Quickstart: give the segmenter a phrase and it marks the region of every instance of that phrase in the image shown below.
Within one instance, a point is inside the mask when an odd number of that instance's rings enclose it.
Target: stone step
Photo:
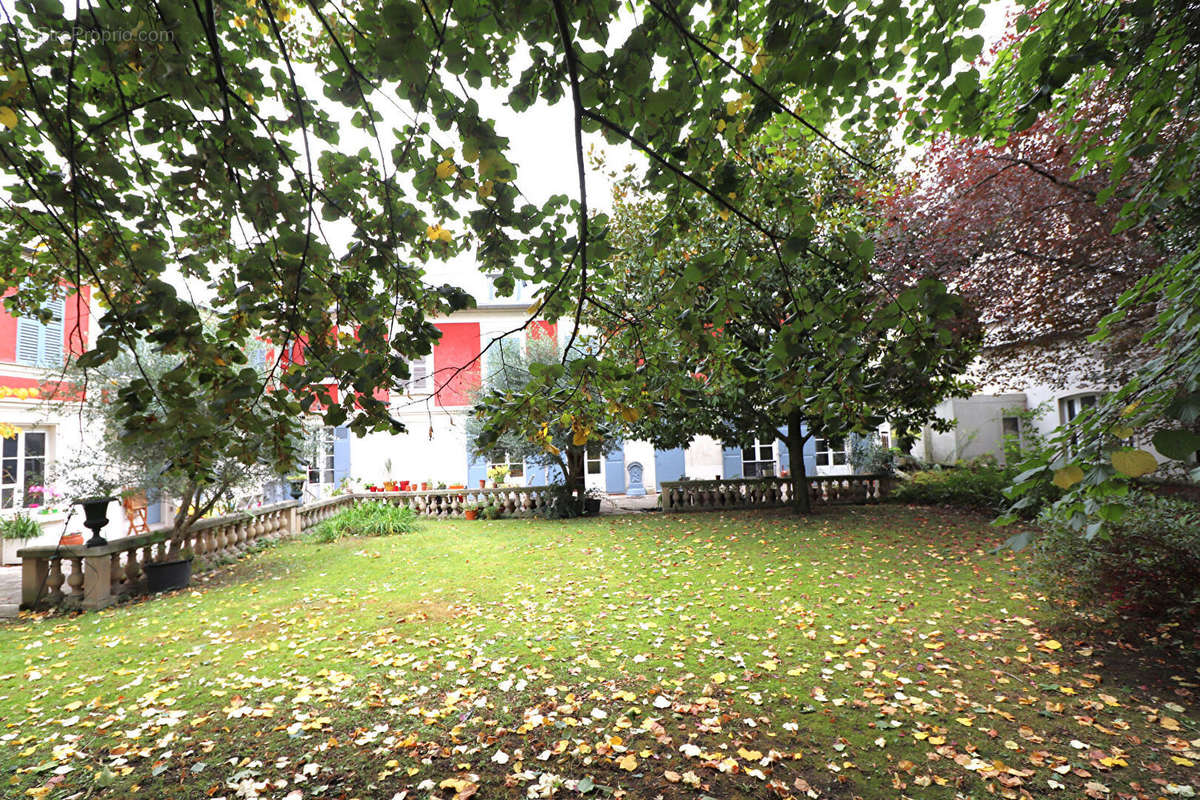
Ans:
[[[19,604],[11,603],[0,603],[0,618],[14,618],[18,616],[19,608]]]

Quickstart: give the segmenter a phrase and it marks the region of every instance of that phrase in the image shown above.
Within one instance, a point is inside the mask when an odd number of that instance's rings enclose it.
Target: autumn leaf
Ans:
[[[1067,489],[1083,480],[1084,474],[1081,468],[1076,465],[1069,465],[1054,472],[1052,483],[1056,486],[1062,489]]]
[[[1138,449],[1116,451],[1112,453],[1111,460],[1114,467],[1120,472],[1130,477],[1138,477],[1155,471],[1158,467],[1157,461],[1153,455],[1146,451]]]
[[[10,130],[15,128],[18,123],[18,117],[12,108],[5,106],[0,108],[0,124],[2,124]]]

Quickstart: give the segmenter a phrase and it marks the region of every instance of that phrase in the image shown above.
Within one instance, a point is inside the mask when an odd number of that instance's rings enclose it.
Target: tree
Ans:
[[[1153,315],[1147,311],[1127,317],[1117,335],[1095,344],[1085,341],[1122,295],[1161,264],[1164,259],[1149,225],[1115,232],[1124,202],[1147,175],[1148,162],[1136,161],[1121,180],[1117,195],[1101,203],[1096,199],[1111,181],[1107,170],[1097,169],[1075,177],[1080,146],[1069,139],[1053,115],[1043,114],[1027,129],[1010,134],[1003,144],[979,137],[938,136],[918,161],[914,171],[882,204],[887,221],[880,234],[879,261],[901,281],[930,276],[945,280],[975,309],[986,332],[982,352],[989,382],[1022,386],[1032,378],[1059,387],[1071,379],[1112,386],[1128,376],[1138,362],[1140,339]],[[1122,110],[1119,98],[1102,94],[1075,112],[1088,122],[1086,131],[1097,132]]]
[[[118,489],[165,494],[177,503],[173,529],[179,535],[187,531],[193,524],[221,505],[232,505],[240,491],[257,491],[275,475],[266,462],[247,463],[230,454],[217,453],[210,459],[211,471],[201,477],[178,466],[198,444],[188,438],[186,427],[171,435],[164,435],[151,444],[127,437],[119,410],[120,398],[132,382],[140,380],[163,381],[180,365],[182,359],[157,353],[148,345],[139,343],[135,356],[123,353],[97,368],[86,371],[72,366],[50,403],[66,405],[92,433],[87,442],[63,459],[58,471],[77,497],[109,494]],[[198,414],[215,414],[202,387],[192,386]],[[261,445],[260,440],[239,442],[239,448],[253,449]]]
[[[1186,0],[1127,3],[1111,1],[1082,4],[1045,4],[1026,9],[1016,20],[1021,40],[1001,51],[986,85],[959,108],[942,111],[936,126],[1003,138],[1032,125],[1041,114],[1051,113],[1076,151],[1077,176],[1098,168],[1109,180],[1096,198],[1100,204],[1115,196],[1124,201],[1115,233],[1149,224],[1164,227],[1165,261],[1122,295],[1093,338],[1098,342],[1114,335],[1127,317],[1151,306],[1156,312],[1141,342],[1152,355],[1092,412],[1080,415],[1056,434],[1052,451],[1030,462],[1014,481],[1011,520],[1052,482],[1065,491],[1052,510],[1089,540],[1126,512],[1118,500],[1128,492],[1128,481],[1159,469],[1155,455],[1128,442],[1151,439],[1157,451],[1200,479],[1195,459],[1200,445],[1200,265],[1194,216],[1196,179],[1200,172],[1200,94],[1200,62],[1195,57],[1200,8]],[[1120,96],[1122,112],[1097,125],[1079,113],[1100,90]],[[1150,159],[1144,174],[1128,188],[1122,182],[1142,159]],[[1017,536],[1011,543],[1021,547],[1029,537]]]
[[[624,422],[630,433],[664,447],[685,445],[703,433],[727,442],[744,442],[761,434],[787,441],[791,454],[792,497],[797,510],[809,511],[802,449],[808,438],[872,432],[882,421],[891,421],[903,443],[934,417],[936,404],[965,389],[958,377],[976,353],[977,336],[961,302],[934,279],[891,289],[871,265],[869,236],[879,223],[873,202],[889,179],[881,170],[863,170],[854,154],[844,155],[820,147],[807,132],[787,126],[741,142],[739,156],[755,166],[760,178],[741,207],[790,234],[782,252],[753,225],[698,200],[685,204],[685,213],[671,213],[665,201],[632,193],[618,198],[612,221],[613,267],[594,283],[594,324],[607,326],[603,338],[609,359],[636,360],[637,367],[616,396],[625,407],[640,410]],[[841,242],[853,242],[856,250],[831,258]],[[789,203],[807,205],[808,214],[789,214]]]
[[[545,336],[531,339],[523,345],[512,339],[503,339],[487,362],[482,386],[476,395],[467,425],[468,446],[476,457],[487,457],[500,450],[510,457],[557,469],[563,484],[577,501],[581,499],[585,484],[585,459],[588,448],[598,449],[602,455],[614,451],[619,442],[601,397],[590,384],[574,385],[567,382],[561,350],[553,339]],[[538,377],[549,378],[554,388],[527,402],[514,416],[511,399]]]
[[[5,13],[0,58],[1,275],[22,290],[6,301],[11,311],[35,315],[49,286],[91,284],[108,307],[94,347],[79,360],[84,369],[97,368],[145,337],[158,351],[182,359],[165,381],[133,380],[115,407],[132,442],[179,434],[201,443],[177,465],[197,477],[212,472],[211,453],[232,451],[246,464],[264,455],[238,445],[259,433],[270,460],[286,469],[302,412],[318,407],[312,387],[332,378],[342,391],[320,401],[326,424],[399,431],[374,389],[399,389],[407,377],[407,361],[428,352],[436,333],[426,316],[462,308],[469,300],[453,287],[427,288],[417,264],[473,249],[502,290],[525,278],[543,285],[540,316],[579,315],[595,265],[604,258],[603,220],[589,214],[584,156],[585,135],[626,143],[646,155],[645,191],[670,195],[701,190],[714,205],[735,214],[753,172],[730,157],[726,131],[756,131],[778,116],[809,126],[806,107],[833,109],[848,123],[896,118],[902,106],[892,83],[938,88],[982,46],[978,2],[909,11],[896,1],[875,4],[717,3],[699,15],[692,6],[654,0],[569,4],[554,0],[493,6],[473,0],[289,4],[286,0],[166,4],[145,0],[64,10],[59,0],[21,0]],[[537,102],[570,102],[579,169],[571,186],[541,202],[527,200],[494,122],[481,112],[478,95],[497,91],[518,112]],[[246,368],[244,352],[257,334],[272,340],[279,354],[265,378]],[[186,392],[201,385],[218,415],[209,419]],[[217,336],[201,335],[201,306],[217,316]],[[201,297],[182,290],[176,273],[188,278]]]

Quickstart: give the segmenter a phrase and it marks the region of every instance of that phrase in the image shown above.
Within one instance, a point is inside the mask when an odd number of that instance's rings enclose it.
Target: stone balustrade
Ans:
[[[17,552],[22,561],[22,607],[60,606],[93,610],[107,607],[123,596],[144,590],[146,564],[175,561],[186,551],[190,551],[198,568],[204,568],[237,557],[257,541],[279,538],[297,531],[297,503],[290,501],[197,522],[181,535],[169,530],[113,539],[103,546],[44,546],[24,548]]]
[[[145,565],[176,560],[186,549],[194,556],[196,568],[203,569],[237,557],[255,542],[305,533],[346,508],[365,502],[380,501],[411,508],[419,517],[460,518],[470,506],[498,507],[504,516],[530,516],[553,501],[548,487],[522,487],[518,488],[463,489],[399,492],[366,492],[342,494],[305,505],[290,501],[199,521],[180,536],[170,530],[114,539],[102,547],[70,546],[25,547],[16,553],[22,561],[22,608],[54,606],[92,610],[104,608],[124,596],[145,590]]]
[[[662,507],[664,511],[673,512],[779,507],[790,505],[792,498],[792,488],[790,479],[779,477],[764,477],[718,480],[693,480],[662,483]],[[880,475],[851,475],[847,476],[812,476],[807,479],[811,507],[845,504],[862,504],[880,501],[890,493],[894,481],[893,477]]]
[[[354,503],[379,500],[410,508],[418,515],[439,518],[462,518],[467,507],[498,507],[504,516],[528,517],[552,503],[551,490],[545,486],[505,488],[451,489],[399,492],[377,492],[357,493],[351,496]]]

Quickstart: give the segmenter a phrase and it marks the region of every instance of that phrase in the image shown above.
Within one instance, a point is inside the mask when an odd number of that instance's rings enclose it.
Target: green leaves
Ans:
[[[1185,460],[1194,456],[1200,451],[1200,434],[1187,430],[1175,429],[1157,432],[1152,438],[1152,442],[1156,450],[1170,458],[1180,460]]]

